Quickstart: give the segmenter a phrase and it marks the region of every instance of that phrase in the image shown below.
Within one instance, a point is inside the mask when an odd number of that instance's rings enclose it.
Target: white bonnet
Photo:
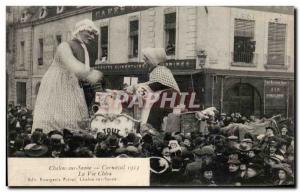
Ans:
[[[92,21],[88,19],[83,19],[85,20],[82,20],[76,23],[74,29],[72,33],[73,37],[75,37],[78,32],[79,34],[79,32],[84,30],[91,31],[96,31],[96,34],[99,34],[99,31],[95,25]]]
[[[146,48],[142,50],[142,52],[143,56],[147,57],[147,58],[151,63],[152,64],[156,66],[157,65],[166,61],[167,59],[166,53],[164,49],[165,48]]]

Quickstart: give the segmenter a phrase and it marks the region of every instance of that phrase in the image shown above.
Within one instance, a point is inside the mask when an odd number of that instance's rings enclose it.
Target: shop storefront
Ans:
[[[189,109],[192,110],[201,110],[208,107],[214,106],[221,111],[228,114],[238,112],[246,116],[255,115],[259,117],[264,115],[269,116],[280,114],[291,119],[294,115],[294,73],[272,72],[257,72],[225,70],[203,69],[199,69],[195,70],[195,60],[169,60],[166,64],[172,71],[181,91],[190,93],[194,92],[196,96],[194,103],[199,105],[199,109]],[[113,89],[122,89],[125,77],[134,77],[138,78],[138,82],[144,82],[148,80],[147,70],[143,67],[142,63],[129,63],[125,64],[115,64],[99,65],[95,67],[104,72],[106,81],[106,88]]]

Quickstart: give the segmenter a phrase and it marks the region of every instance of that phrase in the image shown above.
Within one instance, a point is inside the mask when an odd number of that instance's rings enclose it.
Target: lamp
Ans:
[[[203,66],[204,66],[206,62],[207,54],[205,50],[203,49],[199,49],[197,52],[197,68],[203,68]]]

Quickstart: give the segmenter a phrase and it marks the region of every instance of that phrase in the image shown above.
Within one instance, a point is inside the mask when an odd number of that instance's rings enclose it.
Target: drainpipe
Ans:
[[[31,42],[30,48],[31,46],[30,51],[30,68],[29,75],[31,82],[30,80],[31,88],[31,109],[33,106],[33,96],[32,98],[33,94],[33,48],[34,42],[33,44],[34,38],[34,26],[32,22],[31,27],[31,40],[30,44]]]
[[[264,81],[263,94],[263,115],[265,115],[265,101],[266,103],[265,94],[265,79]]]
[[[224,81],[224,76],[221,76],[221,85],[220,100],[220,113],[224,112],[223,111],[223,100],[224,94],[223,96],[224,92],[223,94],[224,90],[224,86],[223,88],[224,84],[223,85]]]
[[[290,117],[289,116],[289,96],[290,82],[287,81],[288,84],[287,85],[286,99],[286,103],[287,107],[286,108],[286,118]]]
[[[215,106],[214,105],[214,100],[213,102],[214,98],[214,81],[215,75],[212,75],[212,83],[211,96],[211,107]]]

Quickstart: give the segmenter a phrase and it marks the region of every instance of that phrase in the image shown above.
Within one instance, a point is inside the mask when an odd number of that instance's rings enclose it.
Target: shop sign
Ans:
[[[134,12],[145,10],[151,7],[147,6],[105,6],[98,9],[93,10],[92,15],[92,20],[98,20],[111,17],[118,16]]]
[[[266,106],[272,106],[276,107],[285,106],[286,104],[286,99],[287,85],[288,87],[287,81],[275,80],[265,80],[265,92]]]

